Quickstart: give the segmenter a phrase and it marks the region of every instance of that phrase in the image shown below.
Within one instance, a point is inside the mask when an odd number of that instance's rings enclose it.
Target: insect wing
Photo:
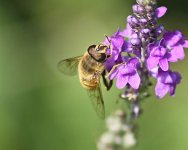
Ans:
[[[76,74],[78,71],[78,65],[81,58],[81,56],[77,56],[79,57],[75,57],[63,60],[60,61],[57,66],[59,71],[64,74],[67,75],[71,76],[76,75]]]
[[[102,95],[102,90],[101,92],[100,83],[96,89],[88,90],[89,97],[96,112],[99,117],[103,119],[105,118],[105,110],[104,103]]]

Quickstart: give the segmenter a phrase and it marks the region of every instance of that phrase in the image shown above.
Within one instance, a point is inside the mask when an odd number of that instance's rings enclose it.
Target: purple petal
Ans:
[[[174,96],[175,95],[176,85],[176,84],[172,85],[171,85],[169,90],[170,96]]]
[[[181,82],[181,78],[182,78],[180,74],[177,72],[170,72],[171,77],[174,82],[174,83],[179,84]]]
[[[153,43],[152,43],[148,45],[147,49],[147,53],[150,54],[150,52],[157,46]]]
[[[135,75],[129,76],[128,82],[131,86],[132,88],[137,89],[139,88],[140,82],[140,75],[139,77],[138,73],[133,74]]]
[[[121,89],[125,87],[128,81],[128,76],[124,76],[120,75],[121,76],[118,76],[116,83],[117,88]]]
[[[121,48],[124,43],[124,38],[121,36],[117,36],[115,37],[114,37],[111,39],[113,47],[113,49],[116,49],[121,50]]]
[[[139,38],[138,34],[137,33],[133,33],[131,37],[132,38]]]
[[[174,47],[173,48],[170,53],[172,54],[170,55],[175,55],[173,56],[179,58],[177,59],[183,60],[185,56],[184,50],[182,46],[180,45]]]
[[[133,31],[129,24],[127,23],[126,29],[119,33],[120,36],[121,34],[121,36],[130,38],[133,33]]]
[[[112,54],[115,62],[117,60],[120,54],[120,51],[117,49],[113,49]]]
[[[170,32],[166,32],[163,36],[165,41],[168,48],[170,48],[178,44],[181,44],[179,43],[183,38],[183,36],[181,32],[177,30],[178,31]]]
[[[162,7],[158,7],[155,12],[156,12],[156,16],[159,18],[160,18],[165,15],[165,14],[167,10],[167,8],[163,6]]]
[[[166,71],[160,70],[158,76],[158,82],[160,82],[166,84],[170,84],[174,83],[172,76],[170,74],[171,72],[170,71]]]
[[[127,65],[132,67],[136,69],[137,68],[139,64],[139,60],[136,58],[131,58],[127,63]]]
[[[115,61],[113,56],[108,59],[107,60],[105,63],[105,67],[109,72],[115,64]]]
[[[159,81],[165,84],[173,84],[174,82],[172,76],[169,76],[171,75],[167,72],[165,72],[162,77],[162,79],[163,80]]]
[[[157,67],[157,66],[159,62],[159,58],[158,57],[154,57],[150,56],[147,60],[147,66],[149,70],[153,69],[153,68]]]
[[[157,46],[153,43],[149,43],[151,44],[148,44],[148,48],[150,51],[155,47]]]
[[[162,98],[166,95],[169,90],[169,85],[166,85],[162,83],[159,81],[158,81],[155,88],[155,92],[157,96],[157,97],[161,99]]]
[[[156,48],[155,46],[151,52],[151,56],[156,57],[163,57],[166,53],[167,52],[166,48],[165,48],[161,46],[157,46]]]
[[[173,54],[170,52],[168,53],[167,54],[167,58],[169,62],[177,62],[178,60],[177,56]]]
[[[166,47],[165,43],[165,39],[163,38],[161,38],[158,43],[159,46]]]
[[[185,42],[183,46],[183,47],[188,48],[188,41],[186,39]]]
[[[117,59],[116,60],[116,64],[121,64],[119,63],[125,62],[125,57],[124,56],[119,54]]]
[[[121,50],[123,52],[132,52],[133,48],[132,50],[132,43],[131,45],[130,41],[124,41],[124,43]]]
[[[113,37],[119,36],[121,31],[120,32],[120,27],[118,27],[118,30],[114,33]]]
[[[134,74],[135,72],[135,68],[134,68],[130,66],[124,65],[123,69],[122,67],[120,68],[118,68],[120,73],[124,75],[130,74]]]
[[[150,71],[150,72],[152,76],[152,77],[157,78],[158,76],[158,72],[159,68],[157,67],[156,67],[151,70]]]
[[[159,62],[159,64],[160,68],[164,71],[167,71],[169,68],[168,61],[165,57],[163,60],[162,58]]]

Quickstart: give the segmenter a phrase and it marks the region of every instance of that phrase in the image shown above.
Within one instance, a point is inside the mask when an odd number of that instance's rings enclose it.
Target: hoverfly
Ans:
[[[66,75],[74,75],[78,72],[81,85],[87,90],[89,97],[95,110],[100,118],[104,119],[105,117],[105,112],[104,103],[101,90],[100,83],[100,78],[102,75],[103,82],[107,89],[108,90],[110,89],[112,85],[112,81],[107,80],[105,76],[107,72],[104,65],[105,61],[111,56],[111,47],[103,44],[98,44],[100,45],[93,45],[89,46],[88,50],[83,54],[85,55],[62,60],[58,63],[58,67],[59,71]],[[107,54],[107,50],[110,50],[110,54]]]

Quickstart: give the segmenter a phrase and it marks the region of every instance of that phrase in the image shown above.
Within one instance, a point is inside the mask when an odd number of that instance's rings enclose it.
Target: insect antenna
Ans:
[[[112,54],[112,46],[111,48],[112,43],[111,39],[106,35],[105,36],[107,40],[108,40],[109,44],[108,48],[110,49],[110,53],[109,58]]]
[[[107,35],[105,35],[105,36],[110,44],[110,46],[112,42],[111,41]]]

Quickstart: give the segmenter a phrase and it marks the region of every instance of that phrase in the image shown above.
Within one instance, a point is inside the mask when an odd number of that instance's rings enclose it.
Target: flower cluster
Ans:
[[[140,89],[149,86],[150,77],[154,77],[157,82],[155,88],[155,93],[158,98],[162,98],[169,92],[170,96],[173,96],[175,93],[176,85],[180,83],[181,79],[181,75],[179,73],[171,71],[170,67],[170,63],[178,62],[179,60],[183,60],[185,56],[184,52],[184,48],[188,48],[188,42],[185,38],[183,34],[178,30],[172,32],[165,29],[163,25],[158,25],[157,20],[164,16],[167,10],[167,8],[163,6],[157,8],[155,1],[137,0],[137,4],[134,4],[132,8],[134,14],[127,16],[127,24],[124,30],[117,29],[119,30],[113,35],[105,39],[103,43],[110,46],[112,53],[111,57],[105,62],[106,69],[110,72],[109,75],[109,79],[112,80],[117,79],[116,84],[117,88],[121,89],[125,87],[131,89],[136,92]]]
[[[117,110],[115,113],[115,115],[109,116],[106,121],[107,128],[108,130],[104,133],[101,136],[98,142],[98,149],[101,150],[112,150],[126,148],[130,148],[136,144],[136,140],[133,132],[132,131],[132,127],[129,125],[125,123],[126,121],[125,114],[126,113],[121,110]]]

